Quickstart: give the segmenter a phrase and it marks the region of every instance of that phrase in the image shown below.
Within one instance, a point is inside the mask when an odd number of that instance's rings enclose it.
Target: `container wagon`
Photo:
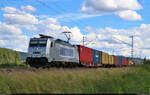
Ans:
[[[112,55],[108,55],[109,60],[108,63],[110,67],[112,61],[111,56]]]
[[[105,67],[109,66],[109,57],[108,53],[102,52],[102,65]]]
[[[128,60],[125,56],[125,66],[128,66]]]
[[[115,56],[111,55],[111,65],[114,66],[114,57]]]
[[[114,64],[115,66],[119,66],[119,61],[117,60],[119,60],[118,57],[119,56],[114,56]]]
[[[118,66],[122,66],[122,56],[118,56]]]
[[[102,64],[101,60],[102,62],[102,55],[101,57],[102,54],[100,53],[102,52],[94,49],[92,49],[92,63],[93,63],[95,67],[102,66],[101,62]]]
[[[84,66],[89,67],[93,66],[92,59],[92,49],[81,45],[76,45],[78,46],[79,58],[80,64],[82,64]]]
[[[127,58],[126,57],[122,57],[122,64],[123,66],[127,66],[128,65],[127,60]]]

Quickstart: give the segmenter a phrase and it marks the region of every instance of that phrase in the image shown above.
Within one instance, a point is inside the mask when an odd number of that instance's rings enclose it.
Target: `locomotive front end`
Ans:
[[[26,60],[27,64],[29,64],[31,66],[36,67],[40,67],[46,65],[47,61],[48,63],[49,52],[50,48],[49,50],[50,42],[48,38],[31,38],[29,44],[28,52],[28,56]]]

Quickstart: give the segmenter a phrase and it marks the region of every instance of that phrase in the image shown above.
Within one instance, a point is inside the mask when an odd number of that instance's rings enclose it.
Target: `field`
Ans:
[[[85,68],[64,69],[60,68],[60,69],[56,68],[44,69],[15,69],[11,69],[1,68],[0,71],[0,93],[7,93],[5,94],[14,93],[150,93],[150,65],[148,64],[143,64],[145,65],[140,65],[128,67],[116,68],[93,68],[89,69]]]

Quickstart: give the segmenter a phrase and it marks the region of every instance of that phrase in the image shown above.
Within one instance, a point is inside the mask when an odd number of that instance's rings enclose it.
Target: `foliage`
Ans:
[[[150,60],[146,60],[145,59],[144,64],[150,64]]]
[[[4,48],[0,48],[0,64],[16,64],[20,63],[20,54],[16,51],[15,51],[8,49]]]

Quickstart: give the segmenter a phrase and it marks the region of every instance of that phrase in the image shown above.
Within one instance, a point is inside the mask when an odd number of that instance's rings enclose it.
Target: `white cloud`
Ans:
[[[27,14],[23,11],[21,11],[13,7],[9,7],[7,6],[3,8],[2,7],[2,11],[5,13],[10,14],[18,14],[22,15]]]
[[[21,9],[29,12],[32,12],[37,11],[35,10],[37,9],[32,6],[28,5],[26,6],[21,6]]]
[[[20,28],[16,27],[12,25],[4,24],[6,23],[1,23],[0,26],[0,46],[2,47],[6,47],[12,49],[19,48],[23,51],[27,51],[27,46],[28,42],[27,44],[28,38],[28,37],[24,35],[23,34]]]
[[[58,25],[59,24],[55,18],[49,18],[49,17],[43,20],[41,20],[40,19],[39,24],[46,25],[53,24],[57,24]]]
[[[50,35],[56,38],[60,38],[64,40],[66,40],[66,38],[64,34],[62,32],[66,31],[70,31],[72,34],[71,33],[72,39],[71,40],[75,42],[77,42],[81,40],[82,40],[82,34],[79,28],[77,27],[70,28],[67,26],[62,26],[58,23],[56,19],[52,18],[46,18],[48,19],[40,20],[39,22],[38,31],[39,29],[38,33],[42,33],[41,32],[45,34]]]
[[[2,11],[6,13],[19,13],[20,11],[15,8],[11,7],[4,7],[6,8],[2,8]]]
[[[101,16],[96,14],[95,15],[91,14],[79,13],[69,13],[67,14],[62,14],[55,17],[56,19],[62,22],[62,21],[69,22],[70,22],[81,19],[92,18],[92,17]]]
[[[15,8],[11,7],[6,7],[1,10],[4,12],[3,16],[4,14],[5,21],[6,23],[11,24],[25,25],[28,24],[38,24],[38,19],[36,19],[36,17],[30,14],[23,11],[21,11]]]
[[[115,14],[117,15],[121,18],[127,20],[142,20],[142,19],[141,15],[140,15],[134,11],[128,10],[126,11],[122,11]]]
[[[38,24],[38,20],[35,18],[36,17],[32,15],[27,13],[27,14],[22,15],[20,14],[4,14],[5,20],[6,23],[11,24],[18,24],[22,25],[29,24]]]
[[[88,32],[93,31],[93,28],[89,26],[88,26],[84,28],[86,29],[85,30]]]
[[[85,0],[82,6],[81,11],[91,14],[102,14],[100,15],[109,14],[114,14],[119,15],[119,17],[123,18],[121,19],[129,20],[141,20],[141,16],[134,11],[142,9],[142,7],[138,1],[139,0]],[[129,16],[126,16],[125,13],[129,14]],[[129,19],[129,17],[133,17],[131,18]]]
[[[81,42],[81,41],[83,37],[83,35],[78,27],[73,27],[75,28],[71,28],[70,31],[71,31],[73,36],[72,35],[72,40],[77,42]]]

